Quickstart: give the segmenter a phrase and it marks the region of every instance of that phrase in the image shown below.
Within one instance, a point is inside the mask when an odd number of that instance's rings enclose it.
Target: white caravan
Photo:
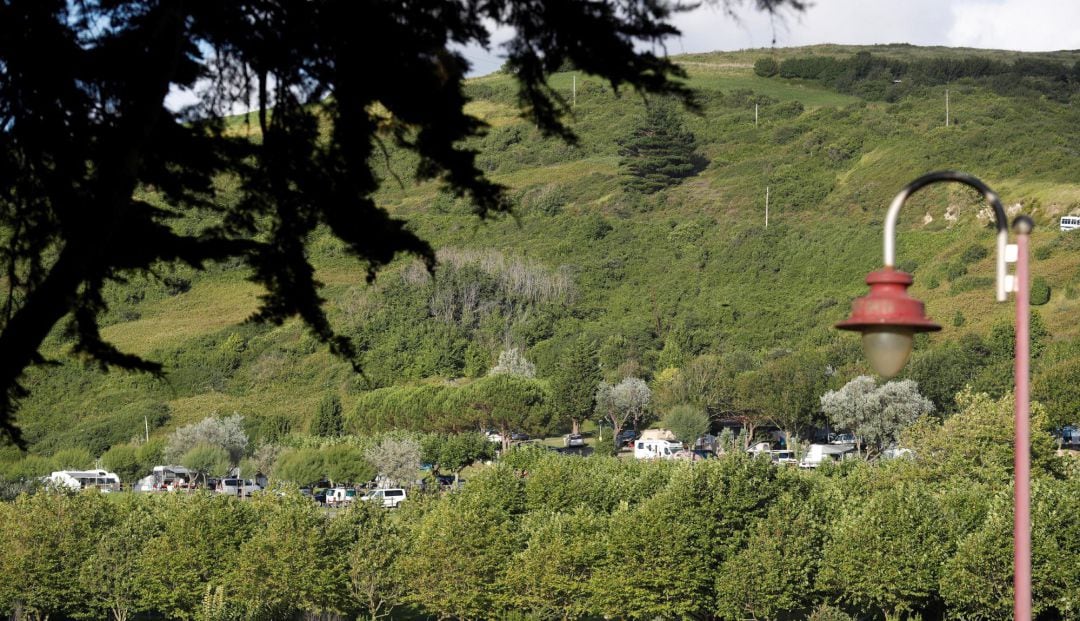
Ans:
[[[856,448],[852,445],[828,444],[811,444],[808,448],[807,452],[799,463],[800,467],[806,469],[816,468],[826,461],[840,461],[849,457],[854,454]]]
[[[379,502],[384,508],[397,508],[407,497],[406,491],[402,488],[380,488],[372,491],[366,495],[362,496],[360,499],[366,502],[371,501]]]
[[[660,439],[638,439],[634,445],[634,457],[638,459],[674,459],[676,453],[683,449],[681,443]]]
[[[65,488],[76,491],[89,488],[96,488],[103,492],[120,491],[120,483],[118,475],[102,470],[95,470],[91,471],[55,471],[45,478],[46,484],[60,488]]]

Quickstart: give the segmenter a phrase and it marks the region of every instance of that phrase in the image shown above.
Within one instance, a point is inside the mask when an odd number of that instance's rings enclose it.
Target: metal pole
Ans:
[[[1014,519],[1014,620],[1019,621],[1030,621],[1032,612],[1031,579],[1030,469],[1029,390],[1029,359],[1030,355],[1029,326],[1029,235],[1033,226],[1032,220],[1024,215],[1014,221],[1013,225],[1017,235],[1016,299],[1015,396],[1015,443],[1014,456],[1015,496]]]

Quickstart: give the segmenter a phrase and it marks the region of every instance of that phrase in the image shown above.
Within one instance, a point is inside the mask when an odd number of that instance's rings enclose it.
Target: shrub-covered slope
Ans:
[[[855,338],[830,329],[864,290],[863,277],[881,264],[881,224],[888,201],[904,183],[929,170],[952,168],[974,173],[998,190],[1012,213],[1025,212],[1036,218],[1034,273],[1050,296],[1038,313],[1049,334],[1035,373],[1074,377],[1080,364],[1076,318],[1080,305],[1080,232],[1060,233],[1056,225],[1059,215],[1080,212],[1080,97],[1050,97],[1031,90],[1002,94],[990,84],[967,78],[949,84],[951,120],[945,128],[944,85],[910,82],[894,101],[867,101],[817,80],[756,76],[751,66],[765,51],[686,56],[691,84],[701,90],[702,114],[680,113],[707,165],[701,172],[666,190],[644,196],[623,190],[617,144],[645,114],[643,100],[633,93],[614,94],[598,79],[578,74],[573,126],[581,140],[574,146],[543,136],[516,116],[512,78],[498,73],[470,82],[471,110],[492,126],[476,144],[482,168],[508,188],[516,204],[515,216],[479,222],[464,201],[441,192],[436,184],[411,184],[412,163],[392,148],[374,163],[385,179],[378,201],[439,249],[441,265],[432,276],[406,256],[368,285],[364,270],[329,235],[312,239],[311,251],[337,329],[355,339],[363,353],[358,376],[292,322],[277,327],[244,324],[259,294],[242,264],[218,265],[203,274],[182,269],[111,289],[104,335],[122,348],[166,362],[168,379],[96,371],[64,356],[66,337],[58,330],[48,345],[61,365],[35,369],[18,419],[34,452],[48,454],[65,447],[83,446],[95,453],[144,433],[147,422],[154,434],[214,413],[242,413],[256,431],[259,421],[285,415],[304,430],[324,394],[340,394],[348,412],[361,392],[386,385],[481,376],[507,346],[523,347],[542,378],[551,375],[560,356],[582,335],[595,342],[605,374],[634,373],[648,378],[705,354],[745,352],[756,362],[794,350],[818,350],[827,357],[840,384],[864,369]],[[902,215],[898,246],[901,267],[916,274],[915,292],[946,330],[920,343],[917,361],[972,333],[985,337],[1011,317],[1011,305],[992,302],[992,234],[987,211],[974,194],[959,187],[934,187],[915,196]],[[1020,55],[892,46],[865,50],[895,60],[980,55],[1011,63]],[[861,49],[832,47],[777,51],[778,58],[831,55],[845,59]],[[571,98],[572,73],[558,74],[551,85]],[[1035,56],[1074,68],[1080,53]]]

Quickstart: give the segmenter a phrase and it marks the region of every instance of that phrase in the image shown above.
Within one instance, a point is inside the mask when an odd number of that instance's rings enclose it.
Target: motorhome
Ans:
[[[1060,231],[1069,231],[1080,228],[1080,216],[1065,216],[1060,218]]]
[[[177,465],[154,466],[151,475],[139,480],[133,489],[137,491],[149,492],[154,491],[166,491],[176,489],[180,487],[188,487],[190,483],[194,481],[194,473],[185,467]]]
[[[853,445],[831,444],[811,444],[803,458],[799,463],[800,468],[809,469],[816,468],[826,461],[839,461],[849,458],[855,454],[855,448]]]
[[[215,489],[217,493],[238,497],[250,497],[253,493],[263,488],[250,479],[242,479],[234,477],[226,477],[217,482]]]
[[[120,481],[117,474],[101,470],[93,470],[91,471],[55,471],[45,478],[46,485],[78,491],[83,489],[96,488],[103,492],[120,491]]]
[[[635,442],[634,449],[634,457],[638,459],[674,459],[676,453],[683,449],[681,443],[660,439],[640,439]]]

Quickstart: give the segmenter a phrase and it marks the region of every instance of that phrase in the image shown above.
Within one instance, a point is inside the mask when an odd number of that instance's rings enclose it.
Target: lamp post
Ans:
[[[1015,276],[1008,276],[1006,269],[1008,246],[1008,219],[997,194],[976,177],[961,172],[941,171],[922,176],[905,186],[892,201],[887,214],[884,233],[884,267],[867,275],[869,294],[854,301],[852,315],[836,328],[861,332],[864,351],[874,370],[886,378],[894,377],[905,365],[911,353],[914,333],[941,330],[940,326],[926,317],[923,303],[909,296],[906,291],[913,281],[911,276],[895,268],[895,229],[899,210],[910,196],[920,189],[934,183],[951,181],[964,184],[980,192],[993,209],[996,223],[996,300],[1005,301],[1009,292],[1016,292],[1015,364],[1014,531],[1014,620],[1031,621],[1030,454],[1029,409],[1029,289],[1028,242],[1033,223],[1029,217],[1021,215],[1014,220],[1013,227],[1017,235]]]

